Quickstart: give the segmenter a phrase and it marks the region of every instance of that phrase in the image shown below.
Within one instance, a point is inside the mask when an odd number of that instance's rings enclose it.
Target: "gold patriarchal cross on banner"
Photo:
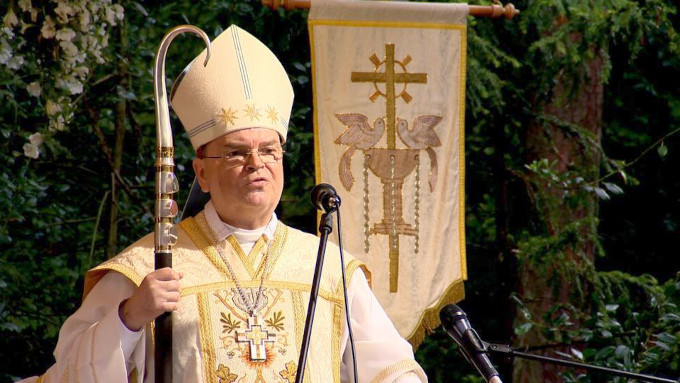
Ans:
[[[436,155],[431,147],[442,145],[433,127],[443,118],[429,115],[416,117],[410,130],[406,120],[396,118],[396,99],[401,98],[408,104],[413,98],[405,91],[409,83],[427,83],[427,73],[408,73],[406,67],[412,58],[408,55],[401,61],[395,60],[395,45],[388,42],[385,46],[385,59],[381,61],[375,53],[369,58],[375,66],[374,72],[351,72],[351,82],[372,82],[376,91],[368,98],[373,102],[382,96],[386,98],[386,110],[385,119],[376,118],[372,129],[366,116],[359,114],[339,114],[335,116],[346,126],[346,130],[336,139],[334,143],[349,146],[341,158],[339,168],[340,178],[345,188],[349,191],[354,181],[349,165],[352,154],[357,149],[363,149],[365,164],[380,179],[383,186],[383,216],[381,221],[368,230],[368,214],[365,210],[366,251],[368,251],[368,234],[388,235],[389,240],[389,258],[390,292],[396,292],[398,288],[399,256],[399,236],[404,235],[416,237],[416,252],[418,247],[418,225],[416,212],[416,227],[406,222],[403,217],[403,206],[402,189],[405,178],[415,170],[416,174],[416,205],[419,198],[419,186],[418,171],[420,150],[426,150],[431,160],[430,189],[434,188],[436,181]],[[387,148],[377,148],[373,146],[381,139],[385,129],[387,134]],[[396,133],[409,149],[396,149]],[[367,173],[364,169],[365,188],[364,199],[368,200]],[[396,93],[396,84],[404,84],[400,94]],[[385,92],[381,91],[378,84],[385,84]],[[401,67],[401,72],[397,73],[396,66]],[[384,65],[384,72],[378,71]]]

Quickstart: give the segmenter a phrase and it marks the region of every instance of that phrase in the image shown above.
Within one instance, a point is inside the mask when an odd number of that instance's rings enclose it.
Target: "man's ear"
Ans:
[[[201,189],[204,193],[208,193],[210,191],[208,181],[207,181],[205,172],[206,172],[203,161],[198,158],[193,158],[192,164],[196,177]]]

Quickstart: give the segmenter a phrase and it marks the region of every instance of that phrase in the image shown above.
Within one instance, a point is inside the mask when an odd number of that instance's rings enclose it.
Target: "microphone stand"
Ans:
[[[303,338],[296,375],[295,383],[302,383],[309,345],[317,300],[323,264],[328,237],[332,230],[332,218],[331,214],[338,208],[334,208],[324,212],[321,216],[319,225],[320,241],[317,256],[317,260],[311,290]]]
[[[512,349],[509,345],[489,343],[482,341],[483,347],[475,351],[484,352],[491,354],[500,354],[510,358],[517,357],[549,363],[561,365],[574,368],[578,368],[598,372],[602,372],[627,378],[632,379],[649,382],[674,383],[680,382],[680,380],[674,380],[625,371],[618,370],[606,367],[597,366],[556,358],[539,355],[516,351]]]

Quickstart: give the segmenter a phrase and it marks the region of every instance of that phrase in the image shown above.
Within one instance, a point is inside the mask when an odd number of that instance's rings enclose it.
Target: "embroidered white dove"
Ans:
[[[408,146],[413,149],[425,150],[428,154],[431,164],[431,170],[429,176],[429,180],[430,190],[433,191],[437,180],[437,161],[436,154],[432,147],[442,146],[434,127],[442,120],[442,116],[428,115],[423,115],[415,118],[413,122],[413,126],[409,129],[407,121],[397,117],[397,132],[402,141]]]
[[[363,115],[354,113],[348,114],[336,114],[336,116],[346,127],[345,131],[334,141],[336,144],[347,145],[349,146],[342,156],[339,163],[339,174],[341,182],[346,190],[350,190],[355,180],[351,172],[351,157],[356,149],[367,149],[373,147],[381,138],[385,129],[385,122],[382,117],[374,120],[373,127],[369,124],[367,117]]]

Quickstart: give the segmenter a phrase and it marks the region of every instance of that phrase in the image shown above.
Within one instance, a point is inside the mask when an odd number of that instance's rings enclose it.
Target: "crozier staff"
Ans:
[[[44,382],[153,382],[151,321],[163,312],[173,311],[173,380],[177,382],[294,382],[319,238],[284,225],[274,212],[283,191],[283,151],[294,94],[283,66],[266,46],[239,27],[231,26],[213,41],[209,63],[204,68],[205,51],[195,58],[178,78],[171,93],[171,105],[182,122],[198,155],[192,162],[200,187],[211,196],[203,211],[179,224],[179,239],[173,250],[173,269],[153,270],[153,234],[147,235],[115,257],[87,272],[83,304],[62,326],[55,354],[56,362],[40,379]],[[344,267],[349,280],[348,293],[360,382],[427,382],[426,376],[414,360],[410,345],[400,337],[369,288],[361,262],[346,254]],[[311,382],[347,382],[352,368],[345,325],[338,249],[330,243],[327,249],[305,378]]]

